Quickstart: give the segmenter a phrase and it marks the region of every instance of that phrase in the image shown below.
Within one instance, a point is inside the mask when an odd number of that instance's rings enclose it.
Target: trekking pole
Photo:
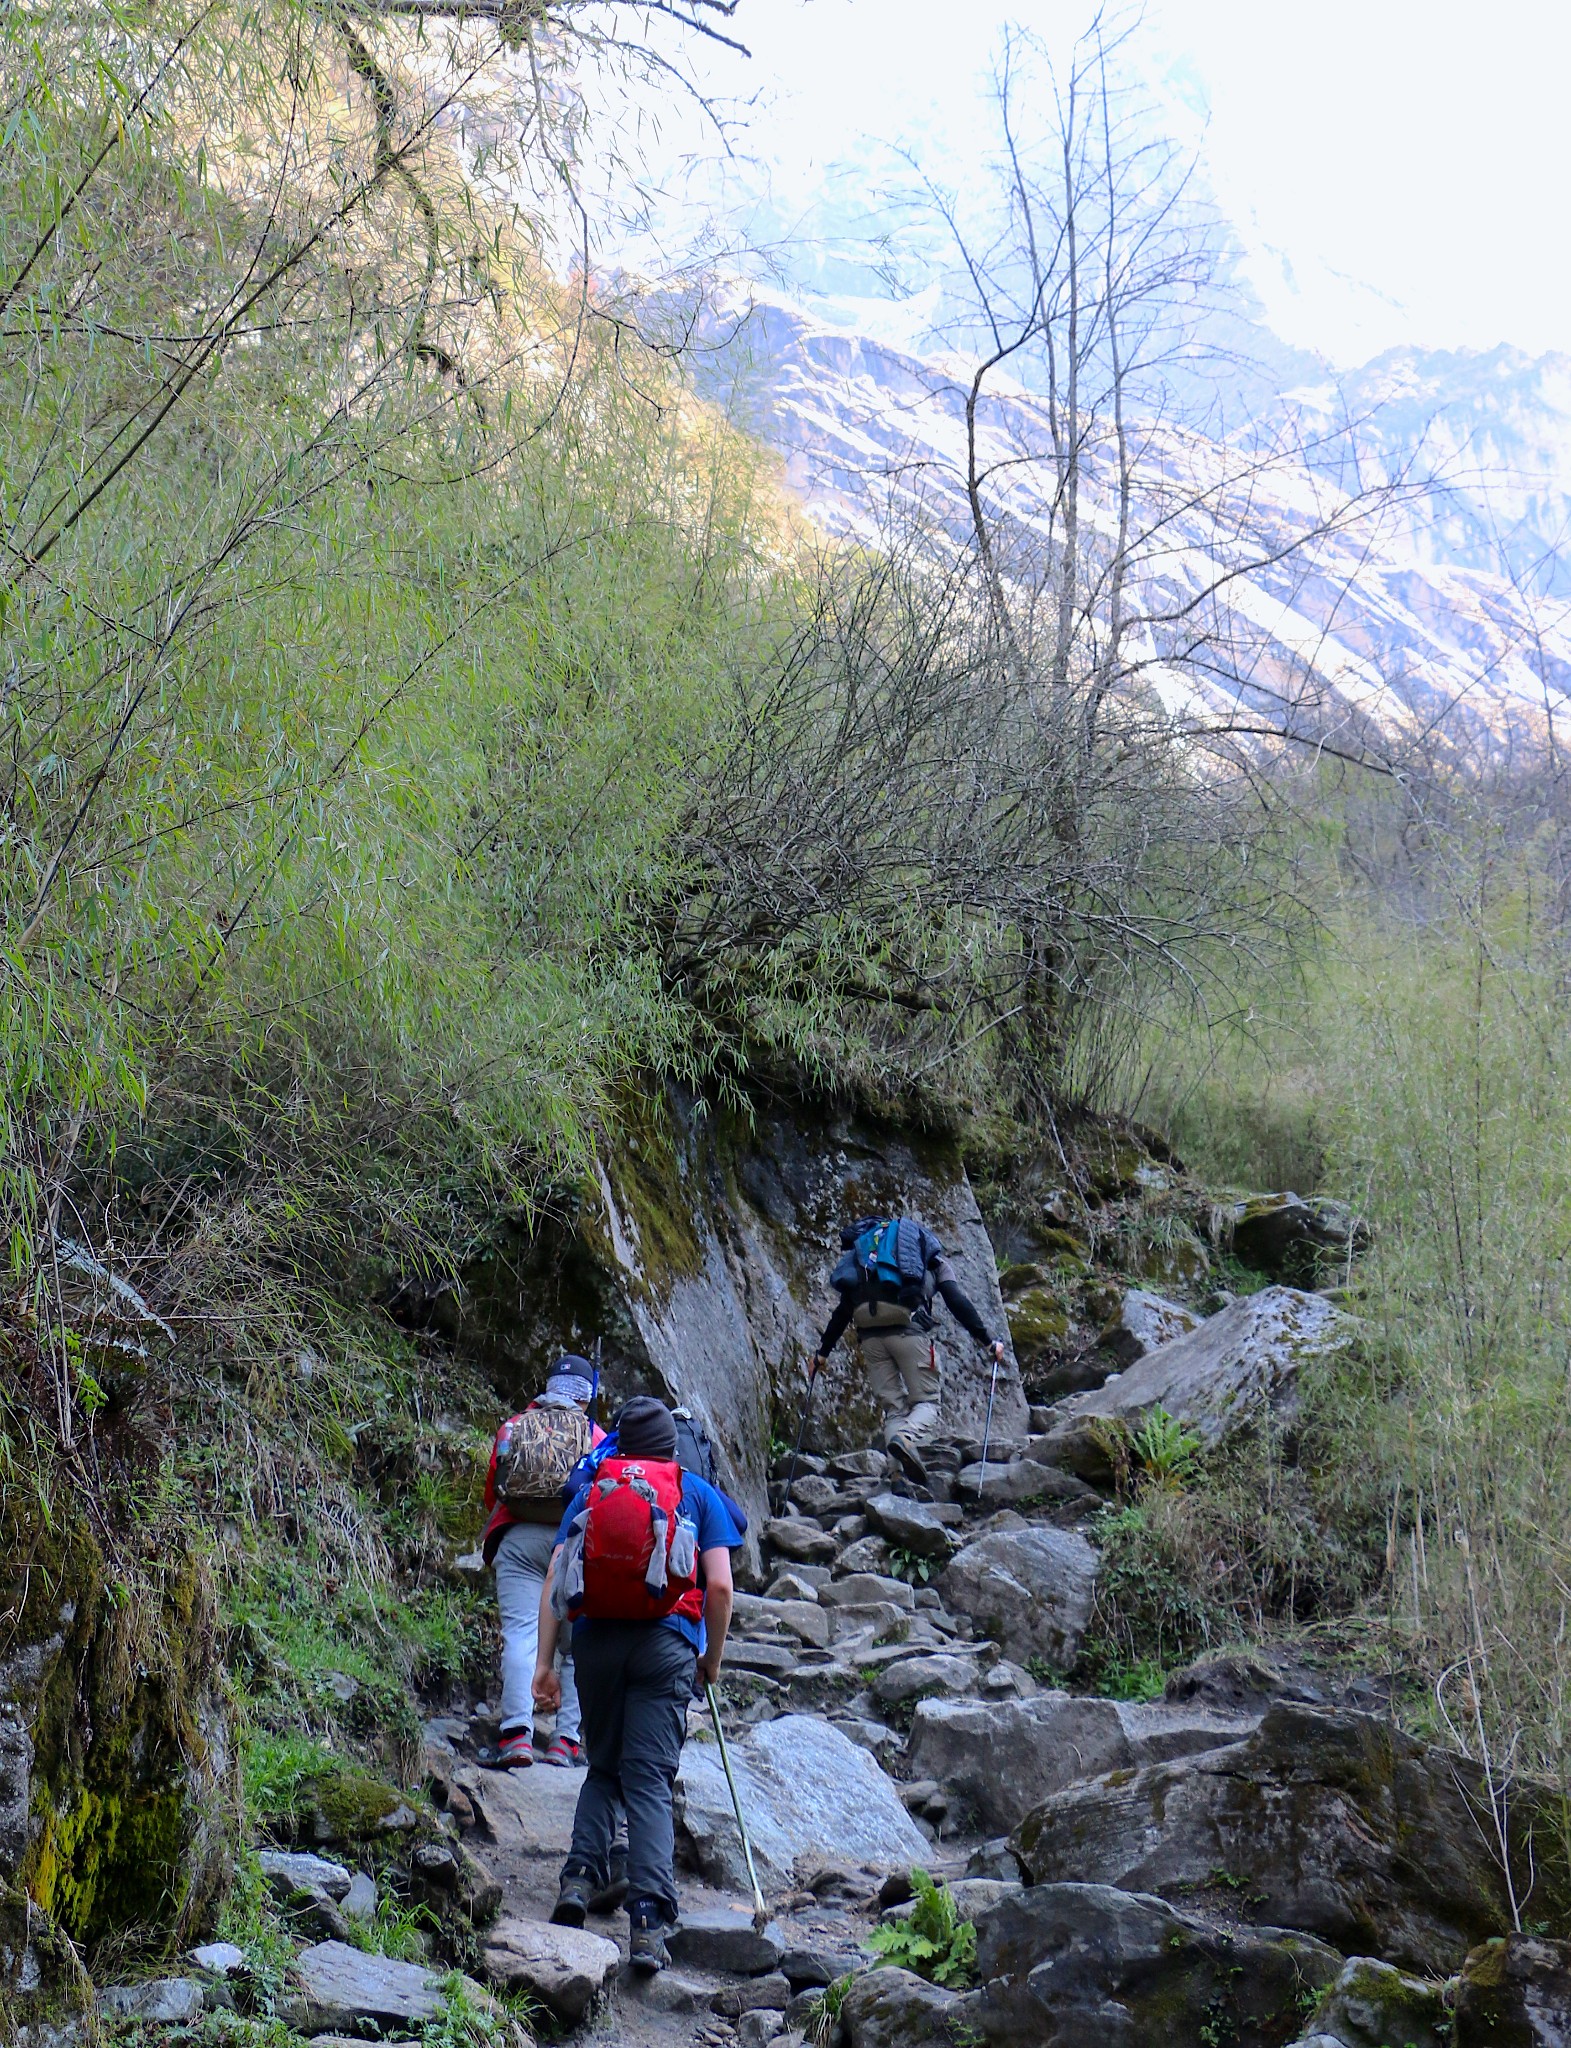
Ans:
[[[987,1458],[999,1363],[998,1349],[993,1347],[993,1361],[979,1472],[977,1497],[979,1506],[983,1501],[985,1492]]]
[[[808,1391],[795,1444],[789,1462],[785,1483],[785,1491],[788,1498],[797,1462],[800,1456],[810,1415],[816,1384],[816,1373],[810,1372]]]
[[[705,1692],[713,1723],[721,1760],[737,1822],[752,1889],[754,1906],[753,1920],[756,1931],[762,1932],[769,1922],[769,1911],[757,1875],[753,1852],[741,1805],[723,1730],[715,1687],[712,1683],[706,1683]]]

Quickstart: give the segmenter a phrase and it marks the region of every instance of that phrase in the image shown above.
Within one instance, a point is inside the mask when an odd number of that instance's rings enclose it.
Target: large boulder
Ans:
[[[937,1583],[940,1596],[949,1612],[967,1617],[978,1631],[995,1638],[1012,1660],[1023,1665],[1037,1657],[1060,1671],[1069,1669],[1077,1659],[1091,1613],[1098,1554],[1080,1534],[1049,1527],[1029,1526],[986,1535],[957,1553]]]
[[[1446,1974],[1469,1948],[1511,1924],[1511,1893],[1497,1853],[1490,1795],[1480,1770],[1463,1757],[1418,1743],[1376,1717],[1277,1702],[1251,1736],[1229,1747],[1074,1784],[1044,1799],[1017,1829],[1012,1844],[1031,1882],[1054,1883],[1075,1879],[1189,1897],[1213,1895],[1234,1914],[1313,1932],[1351,1953],[1372,1955],[1424,1973]],[[1549,1796],[1519,1782],[1505,1823],[1517,1896],[1532,1892],[1545,1913],[1563,1912],[1571,1890]]]
[[[1306,2005],[1338,1972],[1341,1959],[1327,1946],[1295,1932],[1266,1928],[1226,1931],[1176,1909],[1166,1901],[1094,1884],[1058,1883],[1032,1887],[987,1912],[977,1921],[979,1993],[968,2005],[967,2019],[991,2048],[1214,2048],[1280,2048],[1299,2031]]]
[[[1153,1351],[1096,1390],[1060,1403],[1056,1427],[1032,1446],[1032,1454],[1091,1478],[1105,1478],[1111,1469],[1104,1431],[1108,1422],[1135,1427],[1154,1409],[1161,1408],[1213,1447],[1268,1415],[1289,1422],[1298,1408],[1300,1372],[1312,1365],[1329,1363],[1350,1351],[1358,1339],[1360,1325],[1322,1296],[1274,1286],[1237,1301],[1196,1328]]]
[[[901,1968],[883,1967],[862,1973],[850,1987],[841,2006],[842,2037],[854,2048],[953,2048],[956,2038],[953,2024],[964,2004],[958,1993],[940,1988]]]
[[[894,1547],[919,1557],[948,1560],[959,1546],[950,1524],[959,1520],[961,1511],[956,1507],[943,1507],[904,1498],[891,1493],[882,1493],[867,1501],[865,1513],[873,1529]]]
[[[615,1942],[587,1930],[506,1918],[486,1936],[480,1965],[487,1981],[501,1991],[526,1993],[547,2005],[558,2023],[571,2028],[579,2023],[619,1968],[620,1954]]]
[[[1540,2048],[1567,2048],[1571,2041],[1571,1943],[1514,1933],[1483,1945],[1467,1957],[1456,1991],[1454,2048]]]
[[[1412,1976],[1373,1958],[1350,1958],[1317,2007],[1311,2024],[1315,2033],[1346,2048],[1388,2048],[1388,2044],[1401,2044],[1401,2048],[1453,2048],[1453,2020],[1444,1983]]]
[[[937,1780],[953,1793],[956,1805],[984,1833],[1008,1831],[1048,1795],[1080,1780],[1237,1742],[1258,1724],[1259,1714],[1222,1713],[1203,1707],[1134,1703],[1051,1692],[1024,1700],[923,1699],[917,1706],[908,1745],[908,1758],[914,1778]]]
[[[1275,1278],[1313,1285],[1337,1268],[1343,1269],[1368,1246],[1368,1227],[1347,1204],[1323,1197],[1305,1199],[1291,1192],[1247,1196],[1234,1204],[1218,1206],[1213,1212],[1212,1229],[1242,1263]]]
[[[896,1788],[871,1755],[832,1724],[810,1715],[792,1714],[761,1724],[729,1748],[761,1880],[768,1888],[790,1885],[797,1858],[820,1856],[888,1871],[922,1861],[929,1852],[927,1841],[901,1804]],[[686,1745],[678,1778],[678,1839],[702,1875],[718,1887],[748,1892],[748,1876],[730,1794],[714,1743],[691,1739]]]

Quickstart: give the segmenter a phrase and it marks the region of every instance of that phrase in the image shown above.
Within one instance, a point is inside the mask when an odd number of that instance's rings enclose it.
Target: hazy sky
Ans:
[[[1250,250],[1250,275],[1279,334],[1349,366],[1392,344],[1571,350],[1571,234],[1567,228],[1568,90],[1571,86],[1571,9],[1563,1],[1319,0],[1310,8],[1273,0],[1151,0],[1129,46],[1131,67],[1162,105],[1173,135],[1199,153],[1210,185]],[[756,97],[741,144],[754,162],[731,190],[767,184],[775,213],[806,220],[820,195],[843,196],[852,161],[878,142],[910,141],[957,178],[983,146],[981,93],[1001,25],[1018,20],[1063,49],[1090,20],[1090,7],[1058,0],[742,0],[733,27],[754,53],[748,64],[711,50],[698,58],[706,87]],[[661,148],[673,157],[694,144],[694,131],[671,113]]]

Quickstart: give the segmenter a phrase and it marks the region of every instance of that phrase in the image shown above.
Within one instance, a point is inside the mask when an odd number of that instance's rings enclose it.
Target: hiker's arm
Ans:
[[[976,1308],[961,1286],[952,1266],[947,1258],[940,1258],[936,1263],[936,1287],[947,1307],[964,1329],[980,1343],[996,1350],[995,1342]]]
[[[555,1548],[543,1582],[539,1613],[537,1658],[532,1690],[534,1704],[551,1711],[557,1710],[561,1703],[561,1681],[554,1668],[560,1625],[551,1603],[554,1579],[562,1549],[560,1543]]]
[[[816,1359],[819,1364],[826,1360],[851,1320],[855,1304],[849,1295],[842,1295],[825,1328],[819,1343]]]
[[[701,1552],[702,1577],[706,1588],[704,1614],[706,1650],[699,1662],[697,1675],[701,1684],[717,1682],[734,1603],[731,1551],[723,1546]]]

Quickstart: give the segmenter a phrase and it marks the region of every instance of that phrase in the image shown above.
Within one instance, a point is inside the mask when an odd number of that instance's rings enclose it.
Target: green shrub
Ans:
[[[878,1953],[881,1964],[908,1969],[936,1984],[953,1989],[967,1988],[975,1979],[976,1937],[974,1924],[961,1918],[954,1895],[947,1884],[936,1884],[927,1871],[915,1866],[910,1873],[915,1896],[910,1916],[880,1925],[869,1937],[868,1945]]]

